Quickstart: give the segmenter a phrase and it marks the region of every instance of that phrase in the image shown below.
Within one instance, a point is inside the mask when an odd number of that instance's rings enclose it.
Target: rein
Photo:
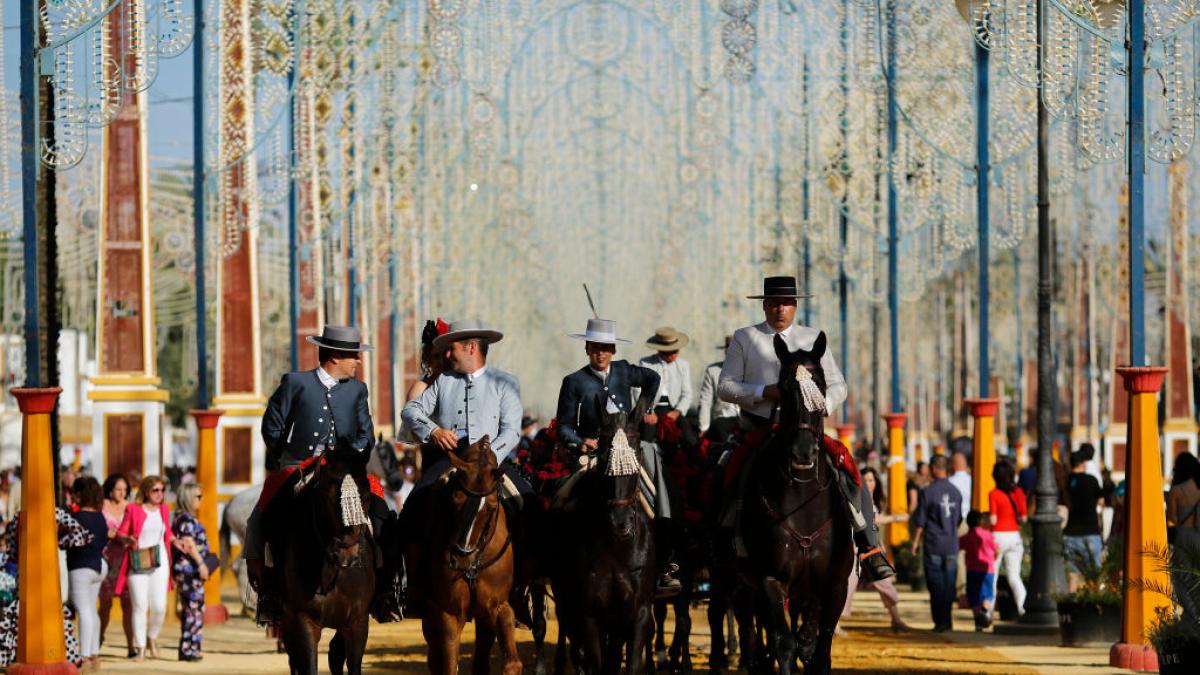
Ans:
[[[784,476],[791,483],[807,483],[818,480],[818,488],[801,503],[786,513],[782,513],[771,504],[765,495],[760,495],[760,502],[772,525],[777,525],[787,533],[800,547],[806,561],[811,547],[831,525],[833,520],[832,516],[823,521],[821,525],[807,535],[802,535],[788,522],[789,518],[811,503],[828,490],[835,477],[832,473],[823,484],[819,482],[821,472],[817,464],[817,474],[814,478],[802,481],[793,478],[790,473],[784,472]],[[819,462],[824,458],[818,457],[816,461]]]
[[[475,546],[468,550],[453,542],[447,552],[447,566],[457,573],[455,577],[461,577],[467,584],[474,603],[476,581],[482,572],[500,560],[511,544],[512,536],[511,529],[507,529],[506,537],[500,549],[492,556],[485,559],[484,555],[494,535],[502,507],[498,504],[488,505],[485,501],[485,508],[490,508],[490,512],[485,521],[483,528]],[[484,498],[496,493],[500,486],[500,481],[496,481],[491,488],[485,491],[474,491],[467,488],[459,481],[455,481],[455,489],[471,497]],[[464,557],[469,556],[473,551],[474,555],[469,561],[463,562]]]

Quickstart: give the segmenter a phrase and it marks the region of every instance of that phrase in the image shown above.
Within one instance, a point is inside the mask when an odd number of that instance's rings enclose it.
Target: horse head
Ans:
[[[487,434],[472,444],[460,455],[453,452],[446,453],[455,470],[454,481],[461,492],[473,496],[485,496],[496,490],[502,475],[502,470],[498,468],[498,464]]]
[[[636,422],[624,412],[613,413],[601,412],[601,420],[598,452],[600,472],[604,479],[607,502],[605,516],[609,531],[617,540],[632,537],[637,520],[639,506],[637,502],[640,476],[637,449],[640,442]]]
[[[774,348],[780,362],[779,385],[780,392],[779,415],[780,438],[787,439],[787,457],[792,469],[810,470],[814,465],[818,447],[824,434],[823,428],[826,409],[825,403],[826,381],[820,362],[826,350],[827,343],[825,333],[821,332],[810,350],[799,349],[792,353],[781,336],[774,336]]]
[[[367,450],[355,449],[348,438],[339,438],[331,451],[326,454],[324,464],[318,469],[314,497],[314,518],[320,543],[326,546],[327,557],[337,569],[374,564],[368,558],[374,554],[362,550],[371,528],[365,500],[355,476],[363,474],[370,454]]]

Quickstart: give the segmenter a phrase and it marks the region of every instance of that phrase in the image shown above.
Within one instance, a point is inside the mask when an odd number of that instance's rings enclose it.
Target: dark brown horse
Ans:
[[[428,664],[431,673],[450,675],[457,672],[461,633],[467,621],[475,620],[476,636],[473,673],[488,673],[491,648],[498,638],[504,659],[503,675],[518,675],[522,668],[516,648],[514,612],[508,603],[514,572],[512,538],[498,493],[502,476],[488,438],[486,435],[468,448],[462,457],[447,453],[454,469],[444,483],[432,487],[430,519],[421,577],[430,581],[423,594],[422,628],[428,647]]]
[[[803,663],[805,673],[825,674],[831,671],[830,653],[833,635],[843,607],[853,556],[851,524],[834,481],[838,478],[821,445],[823,439],[825,376],[820,364],[827,342],[822,332],[811,351],[790,352],[781,338],[775,337],[775,349],[781,363],[779,425],[752,464],[741,523],[749,556],[740,565],[740,575],[754,591],[755,616],[767,636],[769,651],[783,674],[791,673],[796,657]],[[757,638],[753,623],[743,608],[739,618],[743,663],[762,664],[764,655],[756,654]],[[801,381],[811,376],[822,396],[812,396],[806,406]],[[795,624],[801,615],[804,620],[798,631]]]
[[[648,518],[641,498],[635,448],[638,441],[634,425],[627,431],[625,414],[605,415],[601,427],[596,465],[576,482],[566,509],[554,512],[554,539],[561,544],[552,577],[560,635],[556,672],[563,671],[564,637],[570,640],[572,653],[578,671],[591,675],[619,673],[624,658],[626,673],[642,673],[645,648],[652,628],[651,605],[655,588],[655,551]]]
[[[339,442],[296,494],[288,487],[272,502],[265,517],[265,528],[276,564],[281,566],[283,615],[279,626],[280,638],[287,652],[292,674],[315,674],[317,670],[317,648],[323,627],[337,631],[330,645],[328,663],[332,673],[341,673],[344,663],[352,675],[360,674],[368,633],[370,601],[374,592],[377,551],[364,508],[370,497],[365,478],[365,455]]]

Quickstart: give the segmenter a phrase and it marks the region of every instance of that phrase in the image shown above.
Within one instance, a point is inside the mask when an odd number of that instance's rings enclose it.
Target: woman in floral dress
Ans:
[[[181,629],[178,657],[180,661],[198,661],[202,658],[201,647],[205,600],[204,585],[210,573],[205,561],[209,554],[206,532],[197,517],[199,505],[203,497],[200,487],[194,483],[186,483],[178,490],[178,504],[172,525],[175,546],[179,553],[173,557],[172,572],[179,602]]]
[[[4,534],[5,545],[0,554],[0,586],[7,588],[11,586],[10,594],[2,592],[3,600],[9,600],[6,605],[0,602],[0,668],[6,668],[16,659],[19,604],[16,594],[19,571],[16,564],[19,559],[19,531],[20,513],[9,524]],[[55,508],[55,515],[58,527],[59,549],[65,549],[85,546],[93,541],[94,537],[63,509]],[[62,606],[67,660],[77,666],[82,666],[80,646],[74,623],[75,613],[65,602]]]

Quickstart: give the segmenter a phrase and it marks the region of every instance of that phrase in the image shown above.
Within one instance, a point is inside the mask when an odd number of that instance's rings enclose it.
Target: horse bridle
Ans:
[[[491,557],[484,559],[484,554],[494,535],[502,507],[497,503],[486,520],[474,547],[468,549],[461,546],[456,542],[452,542],[447,553],[447,565],[466,581],[470,593],[474,597],[477,578],[485,570],[500,560],[511,544],[512,534],[511,528],[507,528],[505,541],[497,552]],[[473,490],[465,486],[460,478],[453,481],[453,490],[461,492],[470,497],[484,499],[498,492],[501,483],[498,479],[488,490],[480,491]],[[473,553],[474,557],[464,564],[457,562]]]

